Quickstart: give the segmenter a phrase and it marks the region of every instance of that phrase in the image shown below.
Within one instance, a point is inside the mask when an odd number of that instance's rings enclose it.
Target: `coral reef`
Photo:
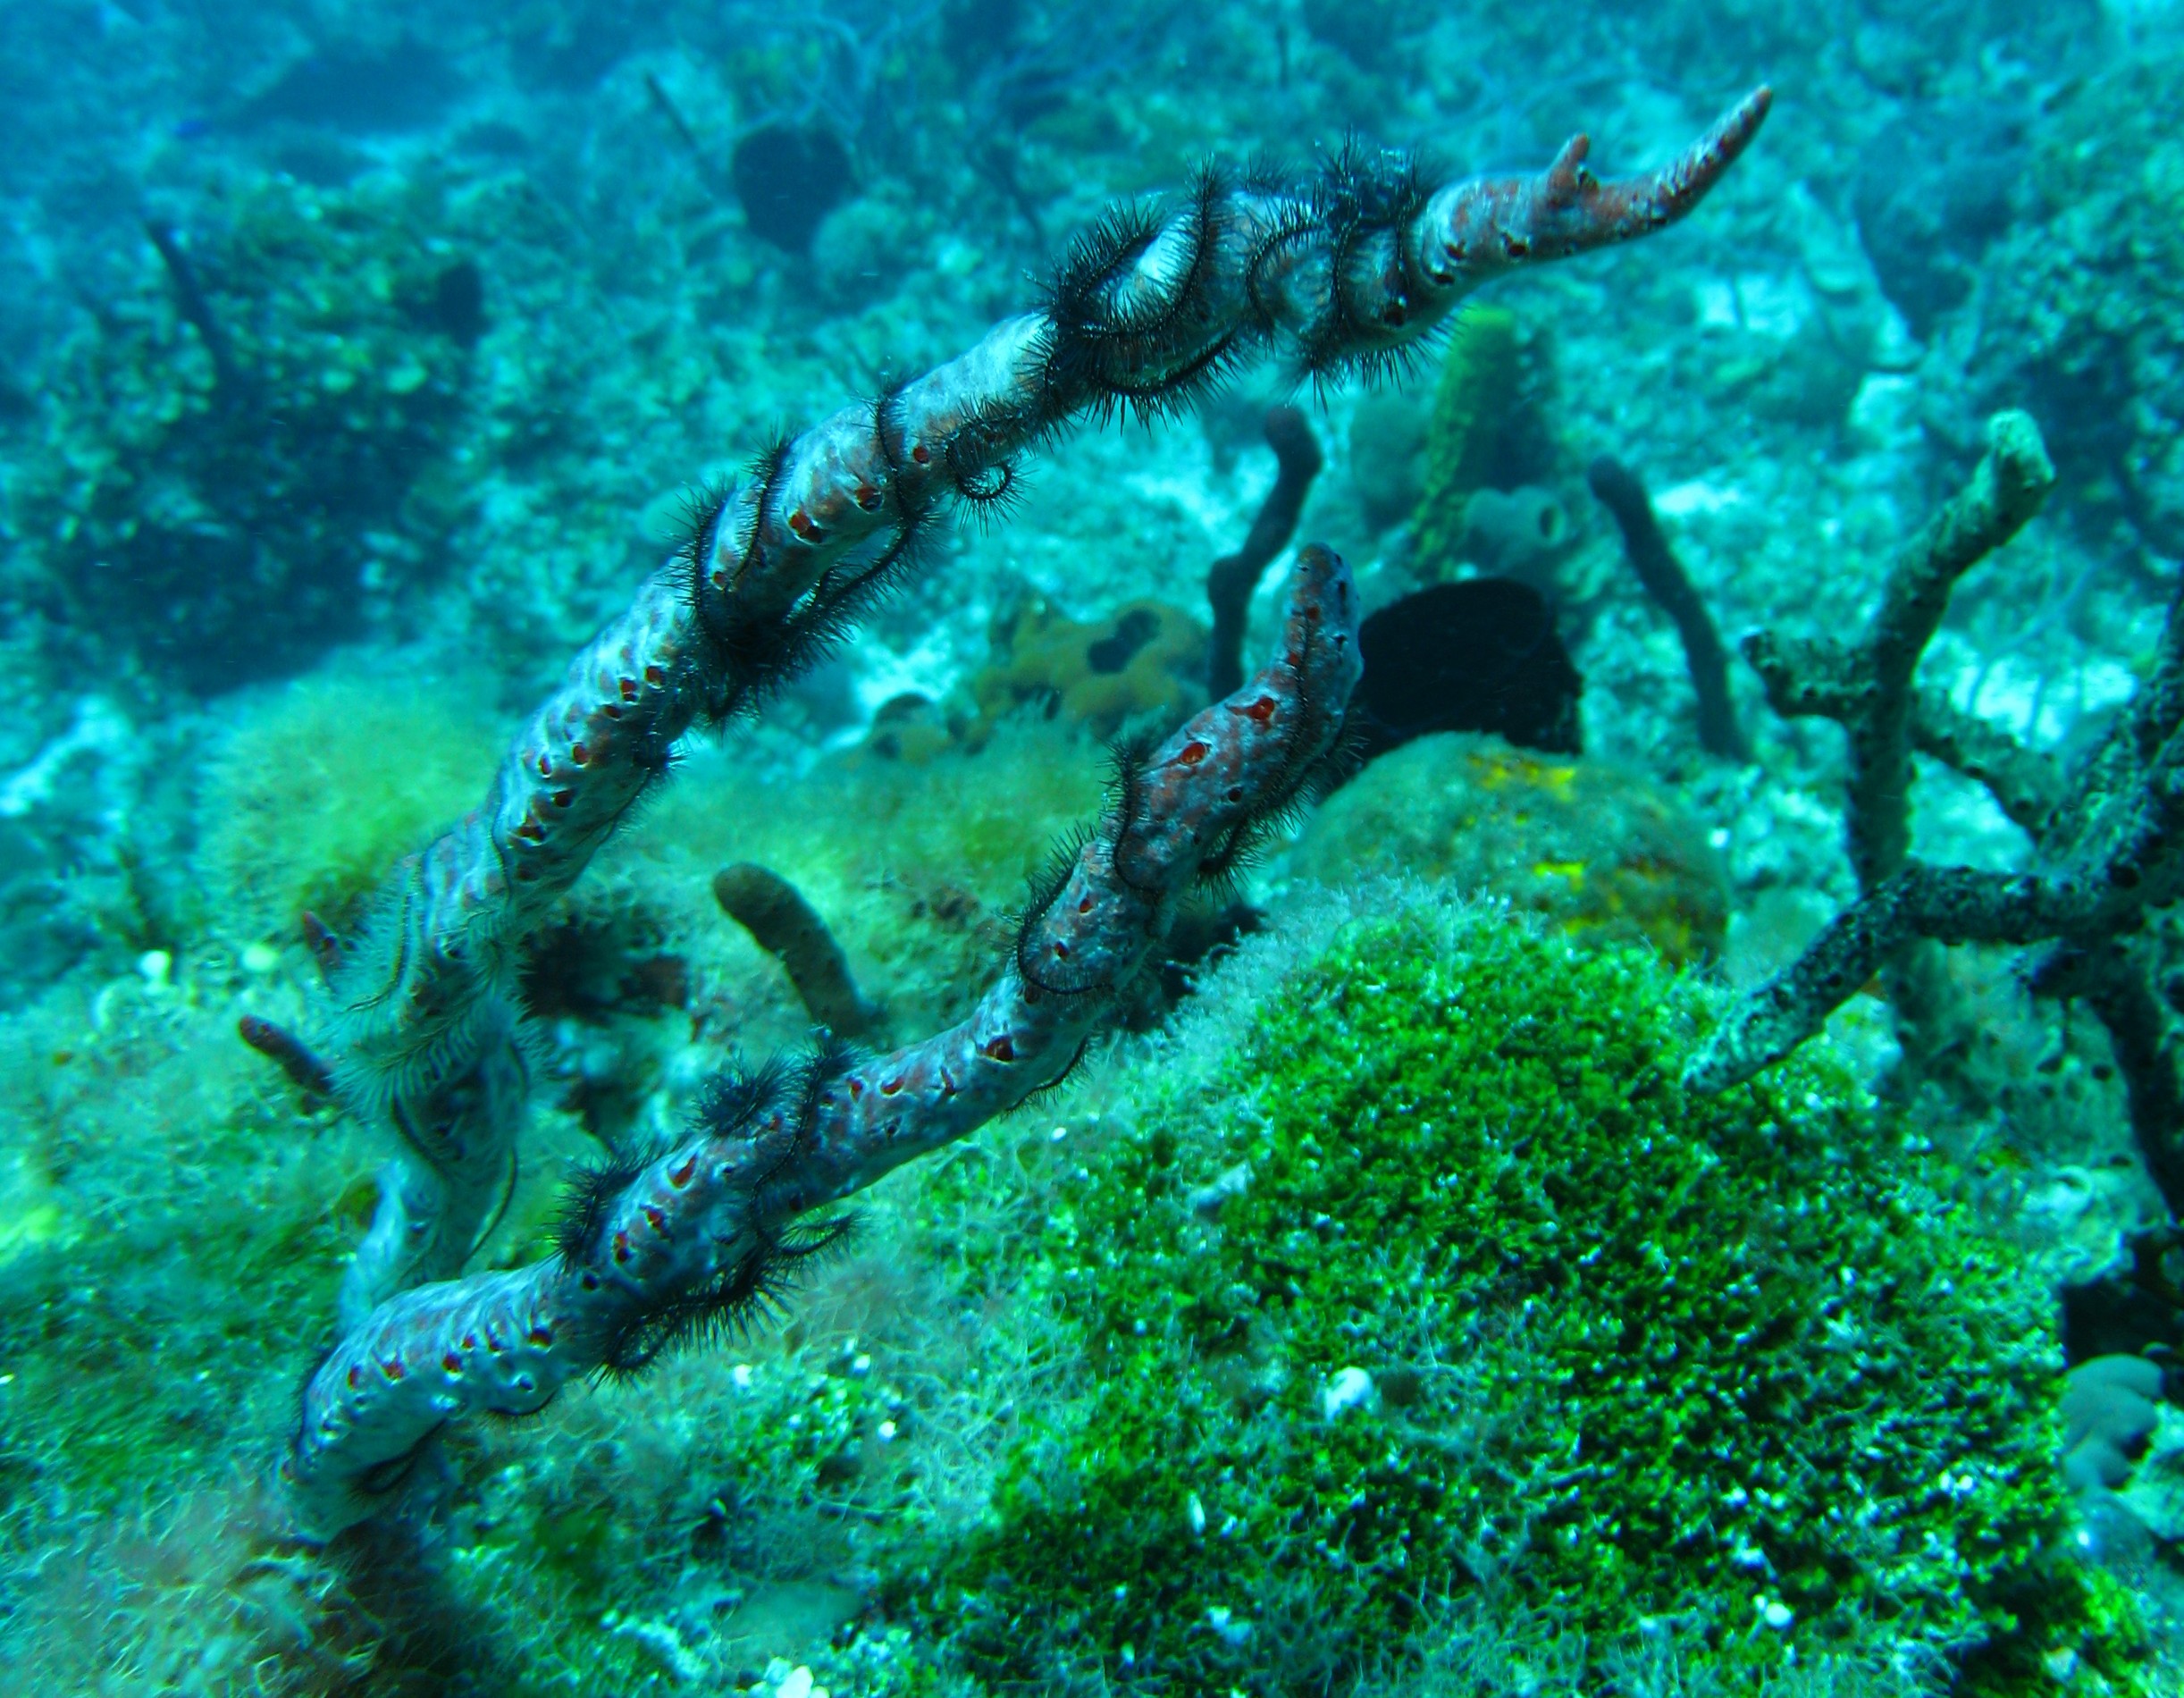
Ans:
[[[481,273],[450,240],[454,223],[432,182],[330,191],[277,178],[252,184],[218,212],[205,208],[193,240],[156,223],[148,227],[160,264],[70,350],[43,401],[43,445],[16,498],[19,528],[42,548],[46,599],[110,646],[105,660],[131,660],[158,677],[207,693],[293,668],[358,627],[358,612],[426,580],[439,568],[455,513],[449,471],[465,408],[472,352],[485,326]]]
[[[399,1131],[404,1147],[382,1172],[374,1223],[343,1281],[344,1342],[315,1378],[290,1462],[301,1525],[338,1529],[368,1512],[371,1488],[431,1440],[442,1400],[466,1408],[466,1374],[507,1407],[538,1407],[570,1369],[616,1358],[602,1316],[649,1327],[612,1282],[563,1291],[555,1262],[483,1299],[566,1303],[591,1324],[563,1340],[563,1355],[501,1313],[477,1321],[491,1358],[516,1349],[505,1373],[474,1358],[448,1286],[498,1219],[514,1186],[530,1061],[513,980],[524,939],[668,769],[676,741],[695,722],[723,723],[777,689],[902,571],[945,499],[991,509],[1014,488],[1012,454],[1080,414],[1178,406],[1231,359],[1285,340],[1306,373],[1382,364],[1433,327],[1466,291],[1526,261],[1558,258],[1645,234],[1687,214],[1758,132],[1772,97],[1759,89],[1662,172],[1617,184],[1592,176],[1580,136],[1535,180],[1474,179],[1431,191],[1402,159],[1345,153],[1311,196],[1206,172],[1166,217],[1117,214],[1087,237],[1056,276],[1047,310],[1004,321],[968,354],[768,450],[747,482],[701,501],[688,544],[578,656],[504,758],[483,806],[402,864],[372,922],[332,972],[332,1071],[349,1104]],[[724,1092],[719,1175],[684,1200],[741,1210],[744,1192],[772,1179],[767,1151],[798,1133],[840,1070],[821,1068],[794,1114],[776,1089]],[[768,1248],[685,1241],[662,1260],[657,1297],[670,1314],[694,1290],[763,1296],[759,1278],[784,1259]],[[1190,870],[1237,849],[1254,786],[1214,806],[1231,811]],[[616,1169],[619,1198],[672,1164]],[[1129,828],[1147,792],[1133,778],[1113,813]],[[1303,775],[1278,769],[1256,799],[1282,801]],[[1211,732],[1185,740],[1189,766],[1225,744]],[[412,1376],[396,1339],[442,1366]],[[564,1248],[589,1247],[596,1217]],[[1293,673],[1309,650],[1289,637]]]
[[[1989,408],[2025,407],[2040,423],[2091,529],[2118,528],[2148,555],[2172,557],[2184,549],[2184,387],[2171,353],[2178,330],[2172,296],[2163,283],[2184,262],[2184,151],[2157,116],[2184,91],[2184,60],[2171,48],[2128,57],[2071,88],[2021,146],[2020,178],[2031,211],[1994,240],[1976,302],[1938,338],[1966,369],[1970,399]],[[1993,170],[1992,150],[1980,149],[1973,171]]]

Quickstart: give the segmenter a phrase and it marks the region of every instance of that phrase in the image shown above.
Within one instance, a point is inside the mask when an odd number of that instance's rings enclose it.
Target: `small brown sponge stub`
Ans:
[[[870,1031],[878,1022],[878,1012],[858,992],[844,953],[824,920],[788,881],[765,867],[743,862],[721,870],[713,879],[712,890],[723,911],[743,926],[763,949],[778,957],[812,1019],[841,1038],[856,1038]]]

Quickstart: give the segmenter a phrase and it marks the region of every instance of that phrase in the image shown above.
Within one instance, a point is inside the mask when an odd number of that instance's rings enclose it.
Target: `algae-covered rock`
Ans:
[[[462,497],[455,456],[473,348],[487,325],[481,270],[446,238],[447,214],[429,185],[321,189],[274,176],[255,181],[182,231],[154,224],[133,293],[104,311],[57,362],[47,390],[44,454],[28,469],[18,506],[26,538],[73,618],[159,676],[206,693],[277,672],[357,632],[370,606],[441,569]]]
[[[1961,1691],[2036,1692],[2058,1658],[2124,1692],[2137,1689],[2113,1589],[2066,1554],[2071,1508],[2058,1471],[2060,1360],[2047,1294],[1950,1196],[1950,1173],[1868,1105],[1838,1063],[1812,1049],[1753,1084],[1709,1098],[1685,1093],[1678,1072],[1713,1003],[1641,951],[1583,951],[1504,912],[1382,887],[1307,941],[1247,953],[1110,1116],[1128,1127],[1073,1152],[1077,1175],[1017,1247],[960,1248],[989,1290],[1010,1290],[1088,1360],[1082,1396],[1024,1408],[991,1517],[903,1585],[903,1600],[992,1683],[1036,1686],[1071,1676],[1174,1691],[1322,1692],[1391,1675],[1436,1637],[1451,1601],[1483,1598],[1503,1622],[1546,1621],[1583,1665],[1553,1693],[1600,1692],[1646,1647],[1671,1650],[1695,1692],[1771,1693],[1793,1667],[1819,1691],[1907,1691],[1821,1677],[1955,1666]]]
[[[401,855],[419,847],[483,801],[506,737],[506,726],[476,704],[490,693],[444,677],[320,674],[245,699],[231,727],[207,761],[198,796],[197,884],[217,930],[245,939],[291,937],[307,909],[339,929],[347,928]]]
[[[1422,738],[1376,761],[1324,803],[1290,854],[1290,870],[1324,884],[1339,885],[1368,876],[1408,874],[1503,897],[1544,916],[1556,928],[1588,940],[1645,941],[1676,963],[1718,957],[1726,935],[1727,895],[1725,873],[1703,828],[1673,794],[1639,773],[1601,761],[1548,756],[1477,733],[1447,733]]]

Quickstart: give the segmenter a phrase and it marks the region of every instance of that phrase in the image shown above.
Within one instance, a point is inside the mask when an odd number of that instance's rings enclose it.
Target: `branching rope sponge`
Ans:
[[[333,1007],[318,1058],[298,1046],[296,1062],[328,1077],[352,1109],[391,1124],[404,1140],[341,1294],[346,1336],[312,1381],[287,1473],[299,1524],[330,1532],[369,1511],[374,1491],[443,1422],[468,1410],[536,1408],[572,1373],[640,1363],[663,1342],[763,1294],[828,1235],[785,1223],[981,1122],[1065,1069],[1160,930],[1178,882],[1229,870],[1270,811],[1294,802],[1340,716],[1355,671],[1347,578],[1331,556],[1307,555],[1278,663],[1126,770],[1108,820],[1035,906],[1002,980],[966,1025],[876,1063],[760,1080],[732,1092],[713,1131],[608,1183],[595,1177],[559,1257],[530,1270],[452,1283],[508,1197],[532,1058],[515,988],[522,942],[668,769],[685,731],[749,710],[818,654],[916,559],[920,541],[952,503],[994,514],[1016,497],[1018,458],[1081,418],[1174,410],[1242,360],[1283,355],[1314,380],[1397,362],[1476,287],[1519,265],[1576,255],[1657,231],[1691,211],[1750,142],[1769,108],[1761,88],[1664,169],[1618,183],[1594,178],[1580,136],[1539,176],[1432,184],[1407,157],[1348,148],[1311,181],[1205,171],[1167,209],[1118,211],[1080,240],[1056,272],[1042,309],[1001,323],[961,357],[769,447],[741,482],[696,501],[687,545],[581,653],[505,757],[483,806],[403,865],[359,938],[323,941]]]

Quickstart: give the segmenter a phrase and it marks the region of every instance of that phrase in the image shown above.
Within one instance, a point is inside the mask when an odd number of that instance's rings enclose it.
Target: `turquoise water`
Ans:
[[[0,1668],[30,1693],[1398,1694],[1772,1698],[2182,1691],[2184,1080],[2176,1062],[2184,382],[2176,357],[2184,269],[2183,18],[2163,0],[1578,8],[934,0],[906,5],[0,4],[0,641],[23,719],[0,758]]]

